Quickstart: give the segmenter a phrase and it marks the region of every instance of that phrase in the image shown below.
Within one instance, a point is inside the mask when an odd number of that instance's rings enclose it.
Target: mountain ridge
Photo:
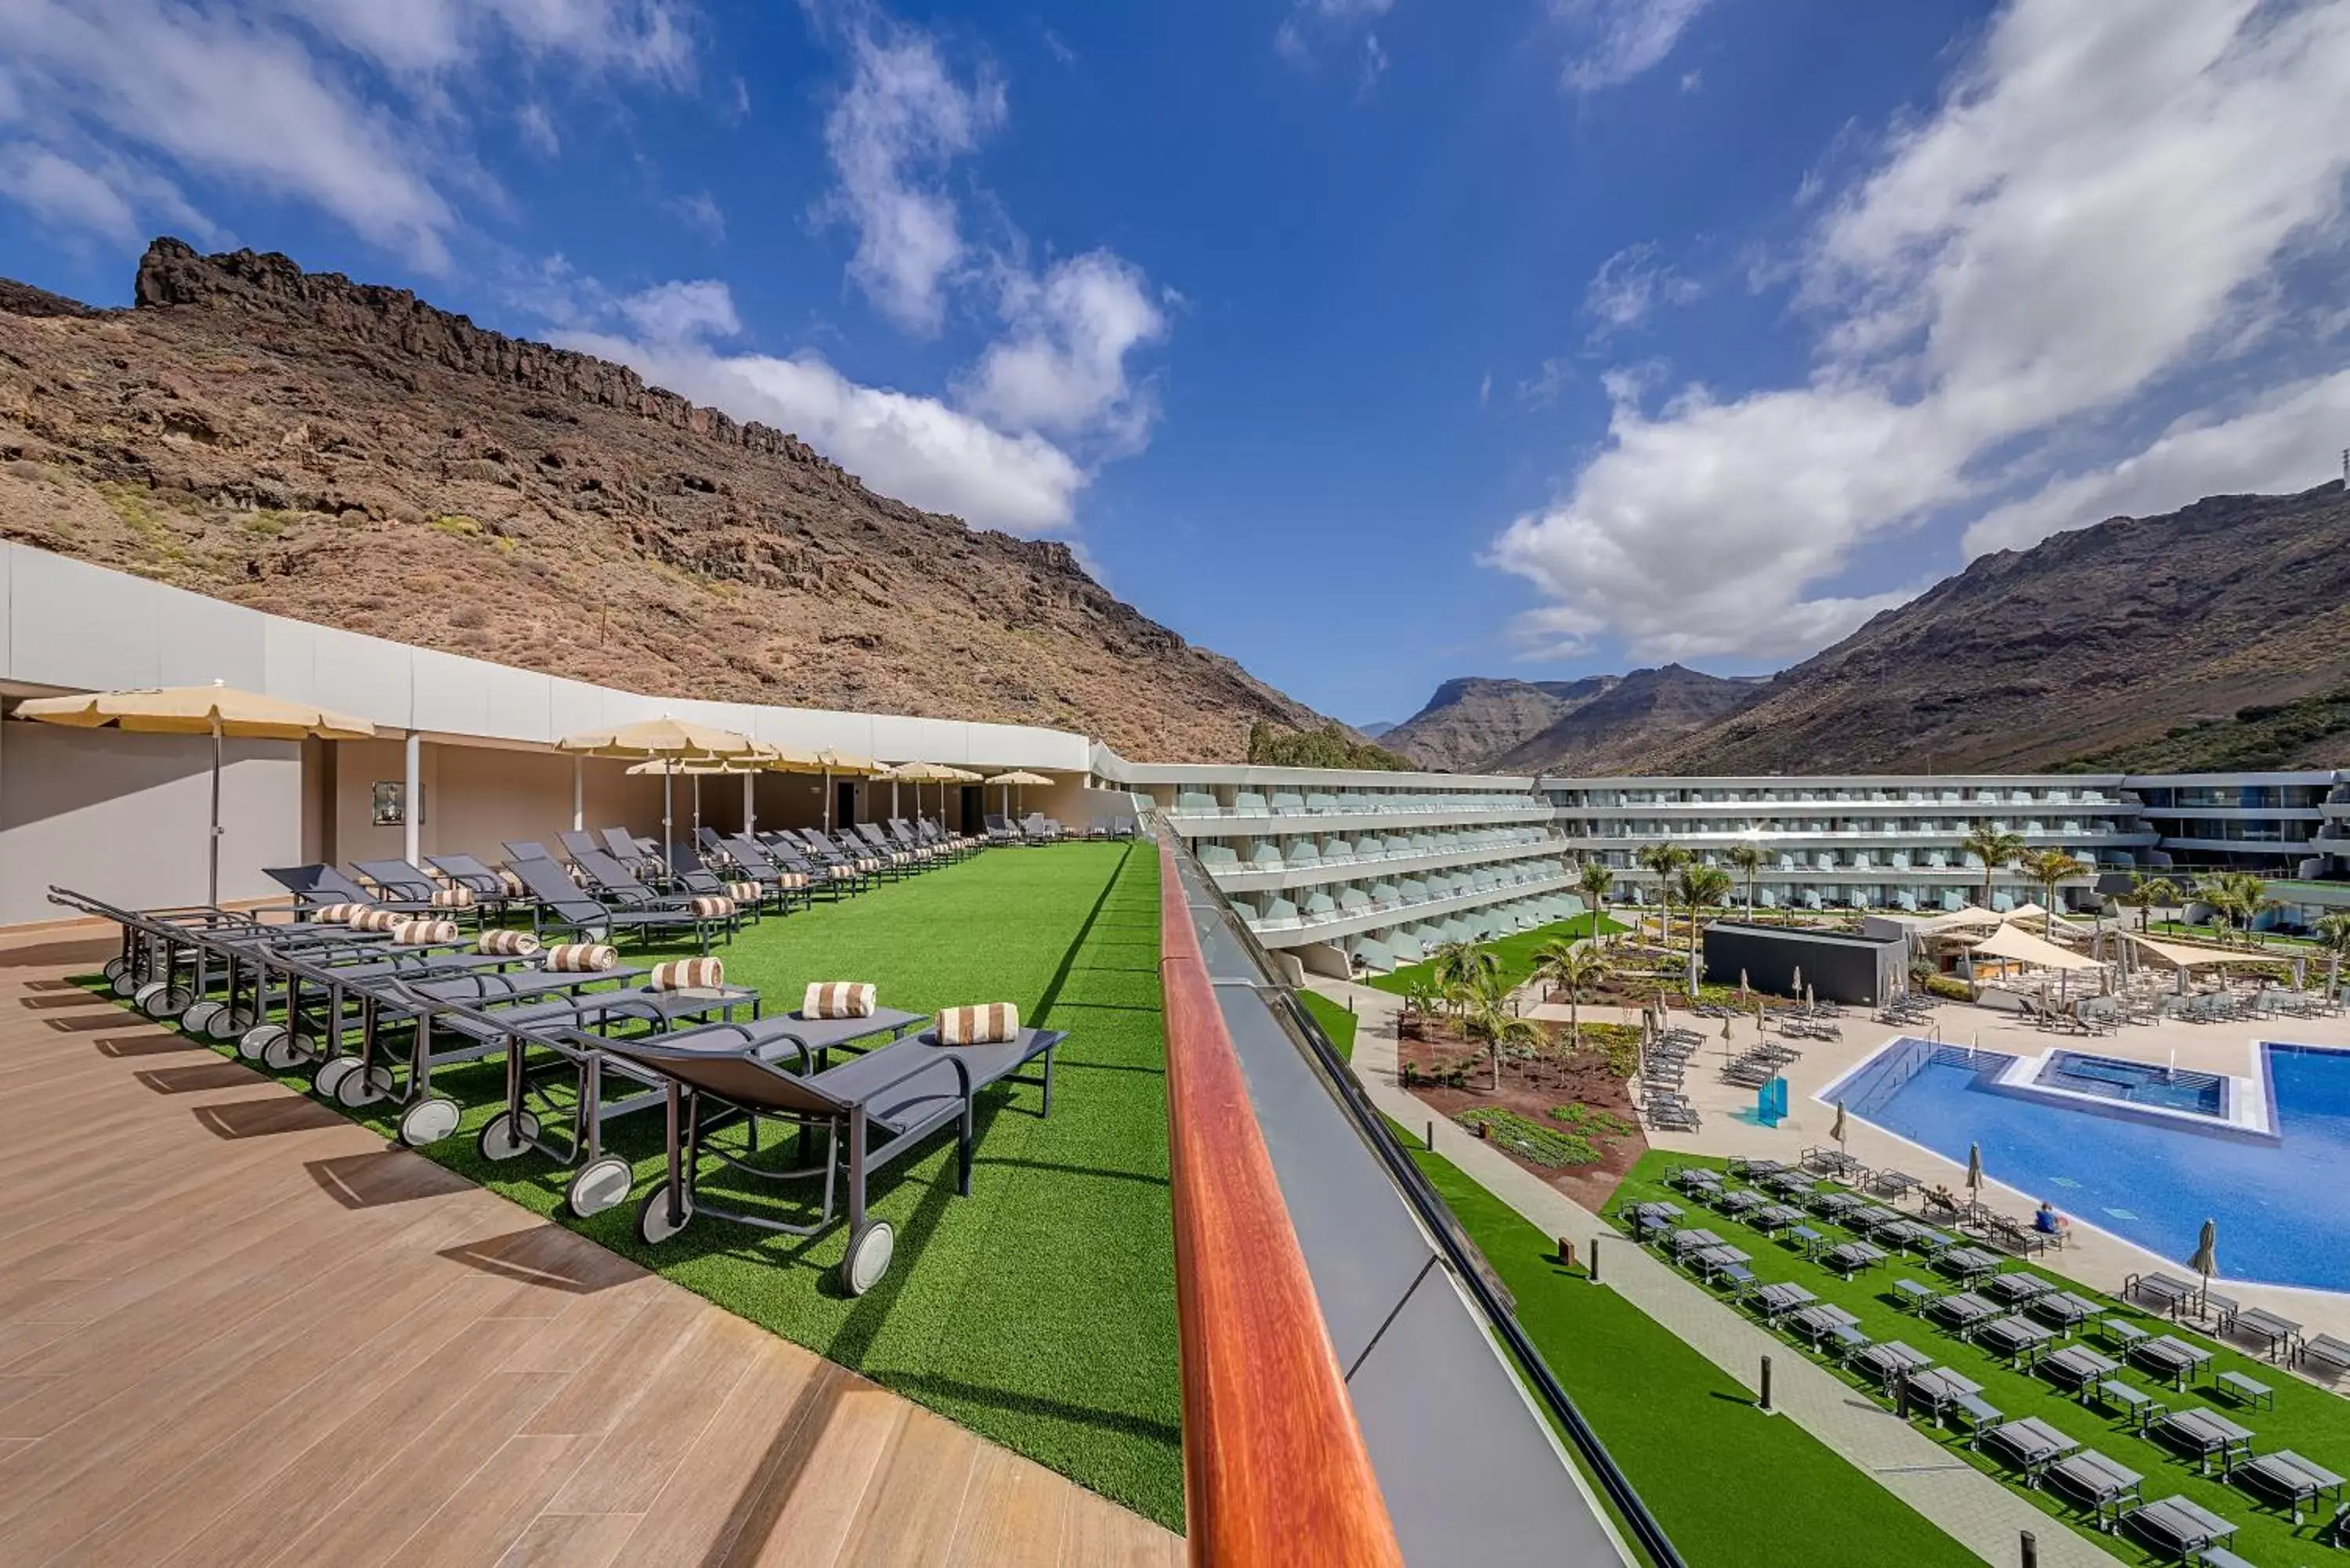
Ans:
[[[879,495],[796,436],[688,401],[607,360],[490,331],[415,296],[247,251],[207,257],[168,237],[148,247],[129,309],[101,309],[0,279],[0,535],[285,615],[651,693],[1051,725],[1096,734],[1129,754],[1170,761],[1239,760],[1252,722],[1314,730],[1325,718],[1118,600],[1086,574],[1065,543],[1015,538]]]

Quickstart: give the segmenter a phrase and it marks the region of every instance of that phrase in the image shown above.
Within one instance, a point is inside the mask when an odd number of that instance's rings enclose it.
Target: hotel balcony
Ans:
[[[1523,879],[1480,883],[1463,874],[1377,883],[1368,888],[1349,888],[1336,894],[1318,889],[1302,904],[1276,895],[1253,907],[1246,900],[1234,901],[1253,934],[1269,949],[1336,940],[1383,928],[1431,921],[1494,905],[1575,891],[1575,872],[1562,865],[1545,862],[1549,868],[1538,875],[1526,866],[1512,868]]]
[[[1467,833],[1326,840],[1303,851],[1294,846],[1284,853],[1271,843],[1261,843],[1246,853],[1221,844],[1194,843],[1194,853],[1225,892],[1239,893],[1293,888],[1358,879],[1367,876],[1393,877],[1460,866],[1500,863],[1562,853],[1565,840],[1535,828],[1503,828]]]
[[[1162,813],[1178,833],[1188,838],[1263,836],[1305,831],[1346,832],[1427,826],[1432,823],[1484,825],[1520,822],[1549,822],[1555,813],[1547,801],[1527,795],[1491,793],[1448,794],[1314,794],[1241,791],[1229,807],[1210,794],[1187,791]]]

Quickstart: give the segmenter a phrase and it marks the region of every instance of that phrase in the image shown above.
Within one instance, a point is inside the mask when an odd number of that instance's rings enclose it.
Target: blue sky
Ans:
[[[1402,718],[1450,674],[1557,677],[1676,659],[1724,673],[1772,670],[1816,649],[1983,551],[2222,490],[2298,488],[2331,477],[2350,430],[2342,260],[2350,118],[2350,5],[2226,0],[1908,0],[1898,5],[1761,0],[1275,0],[1201,5],[722,4],[717,0],[10,0],[0,7],[0,272],[97,302],[121,303],[147,235],[286,251],[307,265],[405,286],[489,325],[625,358],[676,390],[799,431],[884,492],[1014,532],[1066,538],[1130,602],[1319,708],[1358,721]]]

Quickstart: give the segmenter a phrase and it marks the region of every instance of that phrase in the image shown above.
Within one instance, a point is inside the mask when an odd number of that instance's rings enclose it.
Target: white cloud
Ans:
[[[1565,85],[1587,92],[1621,85],[1646,74],[1669,57],[1685,32],[1710,5],[1712,0],[1555,0],[1554,10],[1589,41],[1565,68]]]
[[[1497,540],[1490,559],[1534,581],[1555,603],[1534,629],[1547,638],[1620,636],[1634,654],[1794,651],[1847,631],[1885,598],[1829,588],[1860,545],[1942,508],[1995,495],[2043,446],[2142,395],[2240,355],[2290,312],[2272,278],[2294,256],[2339,249],[2350,140],[2310,130],[2350,122],[2350,7],[2258,8],[2249,0],[2185,6],[2160,0],[2015,0],[2001,14],[1935,113],[1887,137],[1861,177],[1825,204],[1801,262],[1800,302],[1818,328],[1816,366],[1805,383],[1726,399],[1693,387],[1652,412],[1619,394],[1606,445],[1553,504],[1518,519]]]
[[[712,240],[723,240],[726,233],[725,213],[712,195],[706,191],[694,192],[674,199],[670,204],[672,210]]]
[[[1995,550],[2024,548],[2054,533],[2083,527],[2116,515],[2147,516],[2168,513],[2210,493],[2293,493],[2339,474],[2339,452],[2350,436],[2350,370],[2273,389],[2249,407],[2224,418],[2201,413],[2178,421],[2142,450],[2106,466],[2053,480],[2027,497],[1991,509],[1966,529],[1962,545],[1969,559]]]
[[[742,329],[728,286],[718,280],[671,281],[617,301],[615,309],[655,344],[676,344],[737,335]]]
[[[1302,69],[1311,70],[1327,51],[1351,55],[1356,62],[1355,78],[1358,98],[1368,95],[1391,64],[1389,53],[1373,26],[1393,10],[1394,0],[1293,0],[1273,36],[1275,53],[1286,62]]]
[[[1645,321],[1659,304],[1687,304],[1700,296],[1701,286],[1657,260],[1659,246],[1651,241],[1622,249],[1604,261],[1586,286],[1583,310],[1595,320],[1599,336],[1637,327]]]
[[[859,385],[811,352],[786,358],[754,353],[728,353],[691,337],[664,340],[571,331],[556,337],[564,346],[630,365],[654,382],[746,421],[754,419],[795,433],[879,492],[924,508],[953,514],[976,525],[1031,535],[1068,530],[1088,473],[1061,448],[1035,432],[1007,433],[934,399]],[[712,322],[706,311],[702,328],[723,334],[732,327]]]
[[[459,218],[447,192],[470,190],[500,199],[467,145],[466,104],[505,99],[515,66],[558,65],[569,78],[610,73],[681,83],[690,73],[692,47],[680,11],[660,0],[419,0],[393,6],[370,0],[261,0],[241,10],[180,0],[9,0],[0,5],[0,45],[25,115],[49,156],[84,170],[120,169],[104,182],[132,209],[129,230],[110,213],[104,221],[120,235],[172,210],[174,183],[163,171],[316,206],[366,239],[430,270],[444,269]],[[528,101],[516,111],[524,134],[551,148],[555,129],[543,105]],[[0,194],[30,201],[27,192],[0,185]]]
[[[879,35],[868,26],[850,36],[853,78],[826,119],[826,143],[838,183],[826,209],[850,223],[858,237],[849,275],[884,314],[910,329],[935,334],[943,325],[947,284],[966,255],[957,203],[943,185],[944,172],[952,161],[972,152],[1006,117],[1003,83],[984,67],[967,84],[954,78],[934,38],[919,29],[891,26]]]
[[[1529,408],[1541,409],[1555,406],[1560,394],[1574,378],[1574,366],[1563,358],[1552,357],[1542,360],[1535,375],[1519,383],[1518,395],[1521,402]]]
[[[1148,389],[1134,385],[1126,362],[1133,350],[1164,338],[1168,321],[1140,270],[1105,250],[1061,261],[1039,279],[1015,274],[1003,306],[1009,331],[988,348],[961,391],[964,405],[1006,429],[1105,438],[1112,452],[1139,448],[1157,410]]]
[[[525,140],[543,156],[553,157],[560,152],[561,141],[548,111],[543,104],[534,101],[524,104],[516,112],[517,126]]]
[[[22,204],[44,220],[67,229],[85,231],[128,245],[141,239],[137,217],[130,204],[106,181],[82,166],[39,147],[21,144],[0,147],[0,183]]]

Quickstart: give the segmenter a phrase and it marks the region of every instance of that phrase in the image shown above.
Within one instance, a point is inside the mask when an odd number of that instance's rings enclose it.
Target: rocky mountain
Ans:
[[[1545,730],[1579,706],[1607,691],[1617,678],[1603,675],[1569,681],[1535,681],[1466,676],[1444,681],[1419,711],[1379,738],[1382,744],[1427,768],[1455,772],[1478,772],[1492,760]]]
[[[1378,740],[1399,727],[1395,722],[1383,721],[1357,725],[1357,732],[1367,739]]]
[[[620,366],[485,330],[398,290],[304,271],[282,254],[200,254],[165,238],[140,263],[133,308],[104,311],[0,279],[0,535],[292,617],[652,693],[1037,723],[1089,732],[1134,757],[1236,761],[1253,722],[1311,730],[1322,718],[1120,602],[1082,571],[1066,545],[988,532],[877,495],[795,436],[686,402]]]
[[[2350,503],[2337,481],[2298,494],[2212,496],[2168,515],[2115,519],[2054,535],[2027,550],[1986,555],[1911,602],[1879,615],[1846,639],[1772,679],[1749,707],[1638,757],[1638,771],[1653,774],[2037,769],[2069,763],[2113,769],[2234,758],[2233,766],[2350,766],[2350,730],[2340,697],[2350,685]]]
[[[1604,691],[1573,707],[1543,731],[1488,761],[1487,767],[1498,773],[1596,776],[1631,772],[1643,758],[1685,736],[1695,734],[1755,701],[1765,688],[1760,680],[1715,677],[1674,663],[1615,678]]]

